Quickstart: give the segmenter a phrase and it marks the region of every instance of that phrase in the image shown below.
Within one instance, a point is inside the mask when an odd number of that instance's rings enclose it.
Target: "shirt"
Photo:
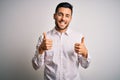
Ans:
[[[43,65],[44,65],[44,80],[80,80],[79,69],[80,64],[83,68],[87,68],[88,67],[90,62],[90,59],[89,54],[87,59],[82,56],[83,55],[78,55],[74,50],[74,44],[81,41],[82,35],[83,34],[77,34],[77,33],[72,31],[68,29],[66,32],[61,34],[62,33],[58,32],[55,28],[51,30],[46,33],[48,39],[52,39],[53,43],[52,49],[50,50],[46,50],[43,54],[39,54],[39,53],[38,49],[43,39],[43,35],[40,36],[38,43],[36,47],[36,52],[32,60],[33,65],[34,69],[38,69],[39,68]]]

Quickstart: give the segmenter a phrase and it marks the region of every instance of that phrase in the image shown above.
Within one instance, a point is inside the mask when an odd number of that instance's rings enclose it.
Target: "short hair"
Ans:
[[[62,7],[67,8],[69,8],[71,11],[71,15],[73,12],[73,7],[70,3],[66,2],[62,2],[58,4],[55,10],[55,13],[57,13],[58,9]]]

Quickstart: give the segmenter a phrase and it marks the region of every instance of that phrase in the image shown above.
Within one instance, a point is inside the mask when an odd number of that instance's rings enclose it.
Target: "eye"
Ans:
[[[63,14],[62,13],[58,13],[58,16],[62,16]]]
[[[64,15],[68,18],[70,18],[72,16],[69,14]]]
[[[66,17],[69,18],[71,16],[67,14]]]

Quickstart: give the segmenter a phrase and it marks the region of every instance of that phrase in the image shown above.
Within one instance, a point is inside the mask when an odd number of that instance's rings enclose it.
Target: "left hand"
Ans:
[[[87,58],[88,54],[88,51],[84,43],[84,37],[82,37],[81,42],[82,43],[75,43],[74,48],[76,53],[81,55],[86,58]]]

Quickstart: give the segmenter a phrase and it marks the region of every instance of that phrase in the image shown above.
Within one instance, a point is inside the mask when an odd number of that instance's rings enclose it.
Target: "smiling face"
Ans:
[[[68,8],[61,7],[59,8],[58,9],[58,10],[54,15],[55,22],[56,26],[56,30],[58,30],[60,32],[65,32],[67,30],[67,26],[68,27],[72,17],[72,13],[70,9]]]

